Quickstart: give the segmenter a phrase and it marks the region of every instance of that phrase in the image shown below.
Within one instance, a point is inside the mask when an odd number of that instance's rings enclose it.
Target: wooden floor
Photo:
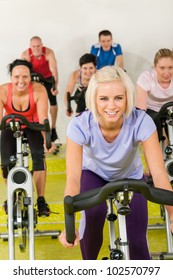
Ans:
[[[65,146],[62,146],[59,153],[56,155],[51,155],[47,157],[47,167],[48,171],[47,174],[46,199],[50,206],[52,212],[50,216],[46,218],[38,218],[38,223],[35,229],[35,260],[80,260],[81,258],[79,246],[73,249],[67,249],[62,246],[56,237],[56,233],[57,233],[64,228],[63,200],[63,196],[66,176],[65,171]],[[166,237],[165,230],[156,229],[158,230],[148,230],[148,241],[151,253],[163,252],[167,251]],[[8,237],[7,232],[7,217],[1,207],[0,208],[0,260],[8,260],[8,242],[5,237]],[[151,203],[149,203],[149,225],[164,224],[160,216],[160,210],[159,206]],[[109,257],[108,247],[109,243],[107,222],[106,221],[104,231],[104,243],[100,252],[98,260],[104,257]],[[15,239],[15,259],[21,260],[25,260],[29,259],[28,252],[28,242],[27,245],[26,252],[21,252],[19,248],[19,241],[17,237]],[[1,176],[0,178],[1,189],[0,196],[0,206],[1,206],[6,198],[6,188]],[[78,212],[77,219],[79,222],[80,216]]]

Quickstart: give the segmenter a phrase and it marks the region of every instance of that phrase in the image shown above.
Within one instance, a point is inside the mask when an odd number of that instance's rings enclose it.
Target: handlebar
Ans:
[[[72,113],[71,100],[72,100],[71,97],[70,93],[68,91],[67,93],[67,110],[69,113],[70,115]]]
[[[68,243],[74,243],[75,237],[75,222],[74,213],[83,210],[88,209],[94,207],[107,199],[109,195],[118,193],[119,192],[124,192],[125,195],[130,191],[142,194],[146,199],[150,201],[158,204],[169,205],[173,205],[173,192],[159,188],[151,187],[146,183],[142,180],[128,179],[124,179],[111,182],[108,183],[102,187],[95,189],[73,196],[66,196],[64,199],[65,222],[66,234]]]
[[[6,129],[9,128],[15,131],[20,128],[23,124],[24,125],[32,130],[40,131],[44,131],[46,135],[46,148],[49,149],[51,148],[51,138],[49,120],[47,119],[44,120],[44,124],[29,122],[24,116],[17,114],[8,114],[10,115],[5,115],[2,119],[0,125],[0,130]],[[19,123],[19,128],[16,127],[16,123]]]
[[[51,83],[52,85],[52,89],[54,90],[56,89],[55,84],[55,80],[53,76],[50,78],[44,78],[42,74],[41,76],[41,74],[37,72],[33,72],[32,74],[31,72],[31,80],[37,82],[41,83],[41,84],[45,85],[45,83]]]
[[[162,117],[166,114],[168,114],[167,110],[169,107],[173,107],[173,101],[172,101],[165,103],[161,108],[158,113],[157,116],[157,118],[161,118]]]
[[[83,98],[85,90],[86,92],[87,87],[83,87],[81,90],[81,91],[74,95],[71,95],[70,92],[67,92],[67,110],[70,114],[72,112],[71,101],[74,100],[81,100],[79,99]]]

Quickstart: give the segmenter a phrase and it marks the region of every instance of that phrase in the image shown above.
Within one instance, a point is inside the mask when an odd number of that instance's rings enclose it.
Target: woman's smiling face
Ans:
[[[99,119],[107,123],[108,122],[115,122],[122,118],[122,115],[125,113],[126,109],[127,99],[126,94],[126,90],[122,82],[118,81],[111,81],[113,82],[100,83],[98,86],[96,97],[96,105],[99,116]]]

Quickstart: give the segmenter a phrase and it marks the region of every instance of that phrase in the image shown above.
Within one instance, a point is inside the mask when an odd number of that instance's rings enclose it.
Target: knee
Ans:
[[[33,167],[33,171],[41,171],[46,169],[45,160],[45,158],[43,154],[41,153],[33,153],[32,156]]]

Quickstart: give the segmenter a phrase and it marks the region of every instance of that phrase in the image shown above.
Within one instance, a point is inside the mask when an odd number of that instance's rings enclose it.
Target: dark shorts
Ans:
[[[27,128],[23,130],[27,138],[28,143],[31,151],[32,163],[32,170],[35,171],[39,171],[44,170],[46,169],[45,162],[45,156],[43,144],[43,138],[41,132],[39,131],[29,130],[31,129]],[[16,155],[16,140],[13,136],[13,133],[11,129],[1,130],[1,168],[3,172],[3,177],[6,178],[10,169],[14,167],[15,165],[10,162],[10,158],[12,155]],[[36,141],[34,140],[37,139]]]
[[[53,86],[53,82],[52,78],[54,77],[51,77],[46,79],[47,81],[48,82],[44,81],[44,85],[47,91],[49,101],[51,106],[56,106],[57,104],[57,100],[56,96],[52,95],[52,94],[51,90]]]

